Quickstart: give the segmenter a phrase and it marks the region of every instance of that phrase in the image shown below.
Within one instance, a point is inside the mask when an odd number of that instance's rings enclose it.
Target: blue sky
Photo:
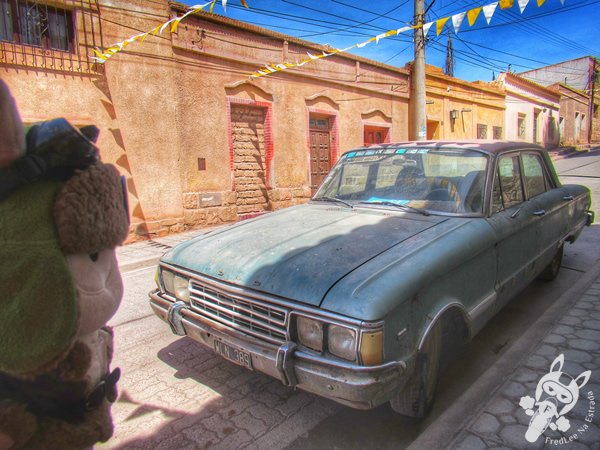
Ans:
[[[503,10],[498,7],[488,26],[482,13],[471,28],[465,18],[457,34],[451,32],[455,58],[454,76],[471,81],[479,80],[491,81],[493,76],[508,69],[509,63],[513,71],[520,72],[584,56],[600,57],[600,0],[566,0],[563,6],[559,0],[548,0],[539,8],[536,0],[531,0],[522,15],[517,0],[512,8]],[[314,1],[290,0],[247,0],[249,8],[243,8],[238,0],[228,0],[226,13],[219,4],[213,12],[310,41],[342,48],[361,42],[384,31],[400,28],[411,22],[413,14],[413,0],[328,0]],[[353,49],[351,53],[396,66],[403,66],[413,59],[412,34],[407,33],[370,44],[361,49]],[[493,0],[477,2],[467,0],[426,0],[425,5],[428,10],[425,21],[432,21],[488,4]],[[426,50],[426,63],[441,67],[445,65],[448,30],[454,30],[449,20],[442,33],[437,37],[435,27],[430,28]],[[191,6],[201,1],[183,1]]]

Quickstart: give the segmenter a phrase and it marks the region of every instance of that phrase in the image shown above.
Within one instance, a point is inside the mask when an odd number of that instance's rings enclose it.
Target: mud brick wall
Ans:
[[[265,108],[242,105],[232,105],[231,113],[234,168],[234,183],[237,196],[237,211],[239,215],[243,215],[264,212],[272,209],[267,191],[266,172],[265,113]]]

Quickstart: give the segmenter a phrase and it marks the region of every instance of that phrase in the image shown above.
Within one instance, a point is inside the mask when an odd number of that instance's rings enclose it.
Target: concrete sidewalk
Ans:
[[[580,155],[587,153],[594,153],[600,151],[600,146],[595,144],[591,144],[586,148],[581,148],[579,149],[573,146],[565,147],[559,147],[554,149],[548,150],[548,153],[553,160],[568,158],[575,156]]]
[[[596,263],[575,285],[562,295],[498,361],[491,367],[448,409],[429,426],[409,448],[413,450],[430,449],[540,449],[544,448],[567,449],[600,449],[600,263]],[[564,411],[564,418],[553,417],[551,425],[568,423],[568,429],[554,431],[549,427],[532,443],[525,438],[532,417],[526,411],[526,397],[536,398],[536,388],[540,379],[549,373],[557,357],[564,354],[563,373],[575,379],[589,370],[589,379],[578,389],[572,384],[565,397],[579,397],[572,410]],[[568,385],[571,379],[563,375],[559,381]],[[559,416],[563,404],[558,402]],[[562,388],[553,383],[554,391]],[[585,379],[585,375],[577,381],[581,384]]]
[[[156,265],[163,254],[176,245],[180,243],[211,231],[224,225],[214,226],[156,238],[125,245],[117,248],[116,252],[120,270],[123,273],[137,269]]]

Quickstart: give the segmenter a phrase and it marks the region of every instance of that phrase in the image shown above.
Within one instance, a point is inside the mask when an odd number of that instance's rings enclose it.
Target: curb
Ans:
[[[161,256],[157,256],[155,257],[151,257],[132,261],[121,264],[119,264],[119,270],[123,273],[158,265],[159,259],[160,261]]]
[[[581,277],[575,285],[562,294],[526,332],[466,391],[443,413],[412,442],[407,450],[436,449],[444,449],[449,447],[473,418],[479,415],[481,411],[508,379],[510,374],[516,370],[529,356],[531,352],[548,333],[556,323],[557,319],[581,297],[600,275],[600,263],[596,263],[592,268]]]
[[[600,152],[600,146],[591,147],[586,149],[581,149],[579,150],[573,147],[567,148],[560,150],[549,150],[548,153],[551,157],[552,160],[557,160],[571,158],[571,157],[583,154]]]

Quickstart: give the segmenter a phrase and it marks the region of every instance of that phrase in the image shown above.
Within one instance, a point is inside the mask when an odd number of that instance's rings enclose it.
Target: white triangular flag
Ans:
[[[406,26],[404,27],[403,27],[397,30],[397,34],[399,34],[403,33],[412,29],[412,27]]]
[[[423,25],[423,31],[424,37],[426,37],[429,30],[433,24],[435,22],[430,22]]]
[[[458,34],[459,29],[466,14],[466,12],[461,12],[463,13],[456,14],[452,16],[452,21],[455,33]]]
[[[528,4],[530,0],[518,0],[518,2],[520,9],[521,15]]]
[[[490,4],[483,6],[483,11],[488,25],[489,25],[492,17],[498,5],[498,1]]]

